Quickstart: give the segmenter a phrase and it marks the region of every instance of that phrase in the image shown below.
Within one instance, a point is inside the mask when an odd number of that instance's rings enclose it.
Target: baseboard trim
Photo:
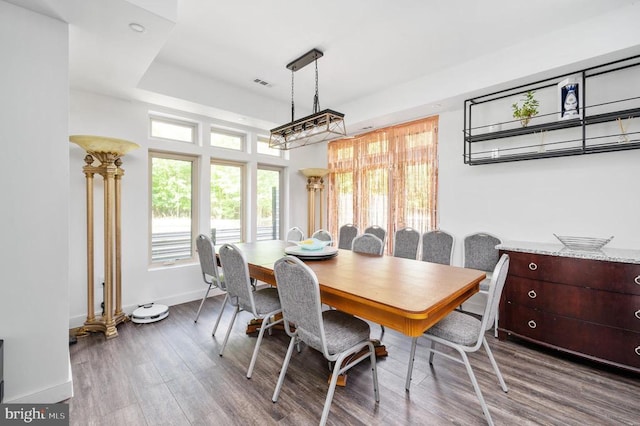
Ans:
[[[189,302],[196,300],[200,300],[203,296],[206,290],[204,285],[201,290],[178,294],[156,299],[139,301],[139,304],[124,306],[122,309],[127,315],[131,315],[134,310],[138,308],[140,304],[151,303],[151,302],[171,306]],[[86,314],[75,316],[69,318],[69,329],[75,329],[83,326],[86,319]],[[210,292],[208,297],[213,297],[224,293],[217,289],[212,289]]]
[[[51,404],[65,401],[73,397],[73,381],[72,377],[71,364],[69,359],[68,376],[66,381],[57,385],[32,393],[23,395],[12,399],[5,399],[2,403],[37,404]]]

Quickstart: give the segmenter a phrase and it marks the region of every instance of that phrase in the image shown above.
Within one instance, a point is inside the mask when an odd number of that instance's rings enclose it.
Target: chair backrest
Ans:
[[[448,265],[452,264],[452,257],[455,239],[454,239],[453,235],[441,230],[425,232],[422,236],[422,249],[421,260],[423,261]]]
[[[411,259],[417,259],[418,249],[420,241],[420,233],[416,230],[410,227],[406,227],[395,232],[393,246],[393,256]]]
[[[220,284],[220,279],[218,271],[214,246],[210,238],[203,234],[200,234],[196,239],[196,245],[202,274],[205,282],[210,283],[207,279],[207,275],[213,280],[213,284],[218,285]]]
[[[333,239],[331,235],[327,230],[323,229],[319,229],[313,233],[312,238],[315,238],[322,241],[333,241]]]
[[[353,239],[358,235],[358,229],[356,225],[350,224],[346,224],[341,226],[339,230],[339,236],[338,249],[344,249],[351,250],[352,244]]]
[[[483,333],[489,330],[494,324],[497,313],[499,303],[506,280],[510,262],[510,257],[506,254],[502,254],[493,271],[487,297],[487,302],[482,319],[482,326],[481,328]]]
[[[383,243],[381,239],[374,235],[369,233],[365,233],[358,236],[352,241],[352,251],[360,253],[374,254],[382,257],[384,247]]]
[[[373,225],[368,227],[364,230],[364,233],[367,233],[372,234],[378,237],[383,243],[383,246],[386,241],[386,235],[387,233],[385,229],[377,225]]]
[[[298,227],[293,226],[295,227],[290,228],[287,233],[286,241],[300,241],[304,240],[304,232]]]
[[[226,288],[231,301],[244,309],[255,313],[256,312],[249,272],[248,268],[248,264],[241,250],[232,244],[223,244],[219,250],[219,257],[224,271]]]
[[[464,239],[463,262],[464,267],[481,270],[489,272],[493,271],[499,259],[499,250],[495,248],[496,245],[501,244],[501,240],[497,237],[487,233],[480,232],[468,235]]]
[[[277,261],[274,266],[274,270],[286,331],[291,335],[289,324],[295,324],[296,332],[301,340],[315,349],[323,353],[325,357],[329,357],[322,318],[322,314],[319,284],[314,272],[298,258],[291,256],[285,256]]]

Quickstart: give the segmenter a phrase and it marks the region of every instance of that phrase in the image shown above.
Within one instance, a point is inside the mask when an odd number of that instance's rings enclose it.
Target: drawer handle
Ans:
[[[534,290],[530,290],[528,293],[528,295],[531,299],[535,299],[537,296],[536,292]],[[637,312],[636,314],[638,314]]]
[[[639,346],[635,348],[635,353],[640,356],[640,346]]]
[[[640,285],[640,275],[639,275],[635,277],[634,282],[638,285]]]
[[[531,329],[535,329],[537,326],[536,322],[534,320],[530,320],[528,323],[528,325]],[[637,347],[639,348],[635,348],[638,350],[640,350],[640,347]]]
[[[640,309],[635,312],[635,317],[639,319],[640,319]]]
[[[531,271],[533,271],[537,270],[538,267],[536,263],[531,262],[528,266]],[[640,276],[639,276],[635,278],[637,279],[636,280],[640,279]],[[640,282],[636,281],[636,283],[640,285]]]

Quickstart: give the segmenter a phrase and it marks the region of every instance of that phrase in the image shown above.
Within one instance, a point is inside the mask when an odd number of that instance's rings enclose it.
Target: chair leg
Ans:
[[[496,314],[494,322],[494,335],[497,339],[498,335],[498,312],[496,312]]]
[[[435,342],[433,341],[431,341],[431,343],[429,351],[430,352],[429,357],[429,364],[432,365],[433,365],[433,360],[435,352],[434,350],[435,346]]]
[[[212,284],[209,284],[209,285],[201,302],[198,309],[196,316],[194,320],[194,323],[197,323],[201,310],[206,299],[207,298],[212,286]]]
[[[295,335],[291,339],[281,370],[276,387],[273,394],[272,399],[273,403],[277,402],[281,388],[283,384],[288,367],[293,350],[296,344],[296,339]]]
[[[254,349],[252,357],[249,368],[247,374],[247,378],[251,378],[252,374],[258,354],[261,342],[264,335],[264,332],[268,329],[270,333],[273,326],[284,321],[282,319],[272,322],[271,321],[271,316],[274,314],[268,314],[263,318],[257,340]]]
[[[212,336],[215,336],[215,333],[217,329],[221,319],[224,312],[224,309],[228,300],[228,292],[225,296],[221,309],[219,313],[216,321],[212,330]]]
[[[378,402],[380,401],[379,392],[378,380],[377,373],[377,364],[375,351],[375,347],[370,343],[370,352],[371,350],[370,359],[371,365],[374,390],[375,401]]]
[[[222,356],[232,329],[237,315],[241,307],[237,306],[236,306],[230,323],[227,331],[221,348],[219,352],[219,356]]]
[[[407,374],[405,386],[405,390],[409,392],[411,380],[415,354],[417,343],[418,338],[414,337],[412,340]]]
[[[508,392],[508,388],[505,382],[497,364],[490,348],[486,339],[483,339],[483,345],[487,353],[495,373],[499,380],[501,387],[504,392]]]
[[[270,318],[269,316],[265,316],[262,320],[259,333],[255,345],[249,368],[246,376],[249,380],[251,378],[257,357],[260,345],[265,331],[268,325]]]
[[[483,412],[486,420],[489,426],[494,426],[490,413],[482,394],[481,390],[474,374],[467,355],[464,351],[458,349],[459,354],[460,353],[475,391],[480,403]]]
[[[331,377],[330,383],[325,402],[321,418],[319,425],[324,426],[328,418],[332,401],[340,371],[343,361],[346,358],[343,353],[335,362]]]

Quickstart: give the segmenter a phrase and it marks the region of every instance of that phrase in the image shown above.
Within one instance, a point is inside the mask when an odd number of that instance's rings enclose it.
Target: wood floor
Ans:
[[[319,422],[327,389],[328,365],[319,353],[304,346],[300,354],[294,353],[278,403],[272,403],[271,398],[288,342],[286,335],[278,330],[264,338],[252,379],[245,377],[256,337],[244,334],[250,315],[242,312],[238,317],[223,357],[217,355],[232,311],[228,306],[215,337],[211,337],[211,328],[221,305],[222,297],[208,298],[197,325],[193,320],[199,301],[171,307],[169,318],[153,324],[124,323],[118,326],[119,337],[107,341],[98,333],[79,338],[70,348],[75,397],[69,400],[71,425],[313,425]],[[488,335],[489,342],[509,388],[509,393],[502,392],[483,349],[471,356],[471,362],[496,425],[640,425],[640,378],[630,373],[604,368],[510,341],[502,342]],[[382,338],[390,355],[377,361],[381,402],[375,403],[369,362],[363,362],[349,373],[346,387],[337,389],[329,417],[329,424],[342,425],[482,425],[486,423],[464,366],[437,356],[431,368],[422,341],[418,348],[410,393],[404,389],[410,341],[407,337],[388,329]],[[379,337],[380,327],[372,323],[372,337]]]

